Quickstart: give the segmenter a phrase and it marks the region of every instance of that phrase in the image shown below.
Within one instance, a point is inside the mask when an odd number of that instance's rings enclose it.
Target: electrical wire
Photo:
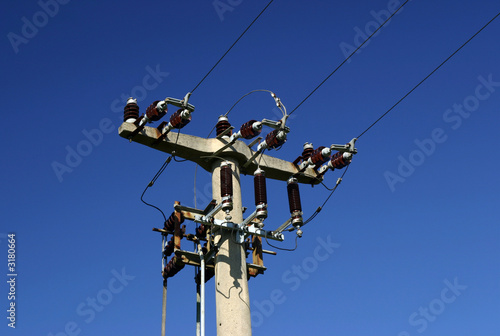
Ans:
[[[187,159],[180,160],[176,158],[175,152],[176,153],[175,149],[177,145],[180,133],[180,129],[178,129],[176,140],[174,144],[174,149],[172,151],[172,156],[174,160],[175,161],[179,163],[188,161],[187,160]]]
[[[175,157],[175,148],[177,145],[179,137],[180,132],[179,128],[177,135],[176,140],[174,144],[174,148],[172,151],[172,153],[166,160],[152,179],[148,184],[144,190],[140,198],[143,203],[158,210],[162,215],[164,218],[164,222],[168,221],[167,220],[165,215],[163,211],[157,207],[151,204],[146,202],[143,198],[148,188],[152,187],[157,180],[168,166],[173,158],[175,162],[183,162],[187,160],[177,160]]]
[[[257,16],[243,32],[229,48],[215,64],[201,80],[190,92],[193,93],[209,75],[222,60],[237,43],[250,28],[258,19],[265,11],[271,4],[274,0],[271,0]]]
[[[407,97],[424,82],[431,76],[449,60],[474,38],[500,15],[500,12],[497,14],[480,29],[474,34],[465,42],[448,57],[433,70],[423,79],[409,91],[400,99],[384,113],[367,128],[357,137],[359,139],[363,135],[382,119],[390,112]]]
[[[265,237],[266,243],[270,246],[276,249],[284,251],[290,251],[288,252],[295,251],[297,249],[298,245],[298,240],[299,236],[296,236],[295,243],[295,247],[293,249],[281,248],[273,245],[268,241],[267,237]]]
[[[173,157],[174,156],[169,156],[158,171],[153,178],[148,184],[144,190],[140,198],[143,203],[158,210],[162,215],[164,219],[164,223],[165,221],[166,223],[167,219],[163,211],[157,207],[151,204],[146,202],[143,198],[148,188],[152,187],[156,181],[160,176],[166,168],[167,168]]]
[[[326,204],[334,193],[342,181],[350,166],[351,165],[348,165],[341,176],[337,181],[336,185],[331,189],[331,192],[322,205],[318,207],[314,213],[305,221],[304,222],[302,226],[304,226],[310,222],[316,217]]]
[[[289,115],[291,115],[309,98],[335,73],[354,55],[357,51],[377,33],[394,15],[398,13],[399,10],[411,0],[406,0],[402,5],[383,22],[365,41],[360,45],[342,62],[312,91],[291,111]]]
[[[251,94],[257,92],[266,92],[270,93],[273,98],[277,96],[272,92],[272,91],[264,89],[255,89],[257,90],[253,90],[245,94],[236,101],[231,107],[231,108],[223,115],[227,117],[227,116],[231,111],[242,99]],[[281,106],[278,106],[285,117],[286,113],[286,108],[285,111],[284,111]],[[213,128],[209,135],[210,137],[211,132],[213,132]]]

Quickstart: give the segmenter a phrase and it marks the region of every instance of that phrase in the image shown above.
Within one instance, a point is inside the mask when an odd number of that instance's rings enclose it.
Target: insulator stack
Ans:
[[[296,178],[290,178],[288,181],[287,188],[289,204],[290,213],[292,213],[296,211],[302,211],[300,196],[298,182]]]
[[[174,251],[175,248],[174,237],[173,235],[166,245],[164,249],[164,256],[167,257],[171,255]]]
[[[218,136],[228,129],[231,125],[228,120],[228,118],[224,116],[220,116],[216,125],[216,132],[217,136]],[[233,133],[231,132],[225,135],[227,135],[229,136]]]
[[[200,224],[200,226],[196,228],[196,237],[199,239],[205,239],[208,227],[202,224]]]
[[[187,118],[183,118],[182,112],[185,111],[182,109],[178,109],[170,118],[170,124],[172,128],[181,129],[189,123],[192,119],[190,112]]]
[[[284,131],[280,130],[273,130],[273,131],[269,133],[266,137],[265,141],[267,146],[267,148],[275,149],[279,147],[285,143],[286,141],[286,134]]]
[[[240,133],[243,138],[247,139],[251,139],[257,136],[261,133],[262,129],[262,123],[259,122],[255,120],[250,120],[242,125],[240,128]]]
[[[137,100],[132,98],[129,98],[125,107],[124,108],[124,122],[130,123],[134,123],[139,117],[139,107],[137,104]]]
[[[223,197],[228,196],[232,196],[233,194],[232,175],[232,171],[231,167],[227,162],[223,162],[221,165],[220,179],[221,187],[221,196]]]
[[[267,218],[267,195],[266,180],[264,171],[258,168],[256,172],[255,171],[254,183],[255,203],[257,211],[256,217],[261,220]]]
[[[303,148],[304,148],[303,152],[302,153],[302,159],[303,161],[307,161],[311,156],[314,151],[312,143],[305,143]]]
[[[175,224],[177,219],[176,216],[176,212],[174,211],[167,220],[164,224],[164,228],[165,230],[173,232],[175,229]],[[179,224],[182,224],[184,221],[184,217],[181,211],[181,215]]]
[[[352,154],[351,153],[343,152],[336,152],[332,157],[329,163],[330,168],[333,169],[341,169],[345,167],[350,164],[352,158]]]
[[[330,149],[323,146],[321,146],[312,152],[311,156],[308,161],[317,168],[329,160],[331,151]]]
[[[182,261],[180,257],[174,256],[167,264],[164,269],[163,274],[164,279],[166,279],[173,276],[183,269],[185,265]]]
[[[290,212],[292,217],[292,225],[296,227],[300,227],[303,223],[302,216],[302,209],[299,190],[298,180],[295,178],[290,178],[287,183],[287,188]]]
[[[158,107],[158,103],[162,102],[159,100],[154,102],[147,108],[146,113],[146,117],[151,121],[157,121],[161,119],[166,113],[166,106],[165,104],[165,109],[161,109]]]
[[[221,163],[220,176],[221,197],[222,199],[222,210],[228,213],[232,210],[233,206],[232,201],[233,192],[232,175],[232,170],[230,164],[226,162]]]

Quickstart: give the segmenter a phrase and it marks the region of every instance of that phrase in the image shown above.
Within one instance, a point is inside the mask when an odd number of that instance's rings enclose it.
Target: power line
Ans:
[[[406,0],[402,5],[383,22],[365,41],[360,45],[342,62],[313,90],[291,111],[289,115],[293,114],[295,110],[296,110],[311,96],[334,74],[367,42],[397,13],[404,5],[410,1],[411,0]]]
[[[430,73],[422,80],[416,85],[406,94],[391,107],[366,129],[357,137],[358,139],[368,131],[408,96],[416,89],[426,80],[431,76],[449,60],[482,31],[497,18],[500,14],[500,12],[489,21],[448,57],[440,64]],[[347,166],[341,177],[338,180],[336,185],[331,189],[325,186],[327,189],[331,190],[331,192],[322,205],[304,222],[303,226],[313,220],[319,213],[326,204],[336,190],[343,178],[347,171],[350,166]],[[290,114],[297,109],[297,106]],[[310,96],[317,88],[309,95]]]
[[[337,181],[336,185],[331,189],[325,186],[328,190],[332,190],[331,191],[329,195],[326,199],[321,206],[319,206],[313,214],[306,220],[304,222],[302,226],[304,226],[314,219],[316,217],[326,204],[334,193],[340,184],[349,168],[349,165],[348,165],[341,176]]]
[[[409,91],[400,99],[384,113],[367,128],[357,137],[358,139],[363,135],[382,119],[400,103],[416,89],[425,81],[431,76],[449,60],[482,31],[499,16],[500,16],[500,12],[497,14],[471,37],[457,49],[422,80]]]
[[[158,210],[162,215],[164,218],[165,223],[167,219],[163,211],[159,208],[151,204],[146,202],[143,198],[148,188],[152,187],[156,181],[167,167],[171,161],[173,157],[174,156],[169,156],[158,171],[153,178],[148,184],[144,190],[140,198],[143,203]]]
[[[227,116],[240,101],[247,96],[253,93],[258,92],[265,92],[270,93],[273,98],[275,98],[276,97],[274,93],[272,91],[265,89],[255,89],[257,90],[253,90],[245,94],[236,101],[231,107],[231,108],[223,115],[227,117]],[[279,107],[283,114],[285,114],[283,110]],[[212,130],[213,132],[213,129]],[[209,135],[210,137],[210,134]]]
[[[222,60],[236,44],[250,28],[266,10],[274,0],[271,0],[257,16],[243,32],[229,48],[215,64],[201,80],[190,92],[193,93],[209,75]]]

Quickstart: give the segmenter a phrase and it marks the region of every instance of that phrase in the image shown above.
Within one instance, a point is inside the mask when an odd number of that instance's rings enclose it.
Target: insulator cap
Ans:
[[[255,120],[250,120],[242,125],[240,128],[240,133],[243,138],[247,139],[251,139],[257,136],[261,133],[262,129],[262,123],[259,122]]]
[[[290,178],[287,182],[287,188],[289,204],[290,213],[292,214],[295,212],[302,212],[302,209],[300,197],[298,181],[296,178]]]
[[[187,118],[183,118],[181,113],[185,110],[183,109],[178,109],[170,118],[170,124],[173,128],[180,129],[181,129],[189,123],[192,119],[192,117],[190,113]]]
[[[228,118],[224,116],[220,116],[216,125],[216,132],[217,136],[218,136],[228,129],[231,125],[228,120]],[[232,131],[227,134],[229,137],[232,133]]]
[[[286,141],[286,134],[284,131],[280,130],[276,129],[278,130],[274,130],[268,134],[267,135],[265,141],[267,145],[268,148],[275,149],[279,147],[285,143]]]
[[[164,110],[158,108],[158,103],[162,101],[158,100],[154,102],[147,108],[146,113],[146,117],[151,121],[157,121],[161,119],[166,113],[167,112],[166,105]]]
[[[139,107],[136,100],[132,98],[129,98],[125,107],[124,108],[124,122],[133,123],[139,118]]]
[[[336,152],[332,157],[330,161],[330,167],[333,169],[341,169],[345,167],[351,163],[352,155],[351,153],[343,152]]]

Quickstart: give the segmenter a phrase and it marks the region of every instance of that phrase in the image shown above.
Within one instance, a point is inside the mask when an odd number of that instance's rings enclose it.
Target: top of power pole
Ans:
[[[188,103],[190,93],[182,100],[171,98],[156,101],[148,107],[144,116],[139,117],[139,108],[135,99],[129,99],[125,108],[124,122],[119,128],[119,136],[152,148],[196,163],[212,174],[213,201],[203,210],[182,206],[176,201],[174,212],[164,224],[164,229],[153,229],[162,233],[164,240],[167,234],[174,235],[168,244],[163,243],[163,258],[175,254],[166,266],[162,264],[164,281],[164,303],[166,296],[166,280],[179,272],[186,264],[200,267],[196,282],[202,288],[199,292],[197,330],[204,336],[204,285],[204,281],[215,275],[217,330],[218,336],[251,335],[250,304],[247,279],[264,272],[262,253],[276,253],[262,250],[261,238],[284,241],[283,231],[296,231],[298,238],[303,234],[300,228],[303,224],[302,213],[298,183],[311,184],[321,183],[324,173],[330,169],[340,169],[348,165],[356,151],[354,147],[355,138],[345,145],[334,145],[313,149],[312,144],[306,143],[302,154],[293,163],[263,154],[266,149],[279,149],[286,141],[286,135],[290,130],[285,124],[288,116],[283,106],[283,119],[276,121],[265,119],[261,121],[251,120],[246,123],[234,134],[226,116],[219,117],[216,137],[208,139],[170,131],[183,128],[190,122],[194,106]],[[266,178],[286,181],[290,208],[290,219],[272,230],[264,229],[264,220],[267,216],[267,203]],[[255,210],[244,219],[241,193],[240,174],[254,175],[255,199]],[[163,122],[156,128],[146,126],[147,122],[159,121],[167,112],[167,104],[181,108],[172,114],[169,122]],[[183,237],[197,243],[197,253],[181,250],[181,241]],[[186,228],[180,226],[186,218],[197,223],[196,234],[186,234]],[[263,125],[274,129],[263,138],[259,137],[248,145],[238,139],[255,139],[261,132]],[[246,263],[248,249],[252,250],[253,263]],[[272,93],[278,107],[282,107],[280,100]],[[332,150],[340,151],[332,156]],[[206,241],[205,248],[200,244]]]

